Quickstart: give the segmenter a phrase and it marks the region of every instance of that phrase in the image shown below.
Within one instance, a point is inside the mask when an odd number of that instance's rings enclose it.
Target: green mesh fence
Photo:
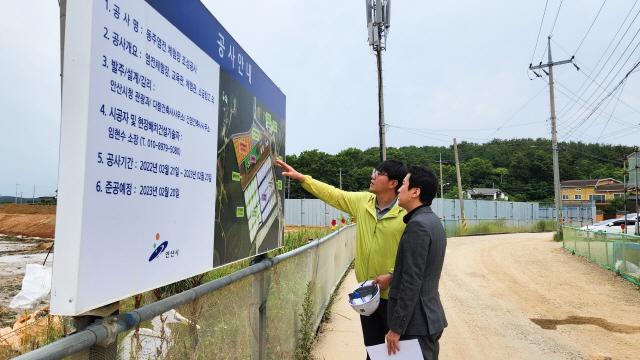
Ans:
[[[635,284],[640,286],[640,236],[635,235],[584,230],[572,227],[563,226],[563,247],[567,250],[584,257],[597,264],[618,273],[626,279]]]

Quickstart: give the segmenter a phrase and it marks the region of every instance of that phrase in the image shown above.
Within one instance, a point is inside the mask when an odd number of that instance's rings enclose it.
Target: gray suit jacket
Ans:
[[[421,206],[405,216],[405,221],[407,225],[399,243],[389,297],[388,308],[388,325],[391,330],[402,335],[433,335],[442,331],[447,325],[446,319],[438,291],[439,281],[442,270],[447,241],[444,229],[438,217],[429,206]]]

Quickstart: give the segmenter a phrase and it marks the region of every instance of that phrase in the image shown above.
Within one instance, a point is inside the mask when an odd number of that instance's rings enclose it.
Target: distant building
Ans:
[[[469,199],[496,200],[502,200],[507,201],[509,196],[498,188],[473,188],[466,191],[468,200]]]
[[[569,203],[579,201],[591,201],[595,202],[596,206],[601,205],[606,205],[606,202],[617,197],[624,197],[624,184],[617,180],[610,178],[604,179],[569,180],[561,181],[561,187],[562,203]]]
[[[597,211],[596,218],[599,221],[608,218],[616,217],[615,213],[605,213],[605,208],[610,200],[617,198],[624,198],[625,187],[623,183],[615,179],[609,178],[603,179],[567,180],[561,182],[561,188],[562,202],[564,206],[576,205],[585,202],[594,202]]]
[[[38,204],[48,204],[53,205],[57,204],[57,198],[54,196],[46,196],[44,197],[38,197],[35,202]]]

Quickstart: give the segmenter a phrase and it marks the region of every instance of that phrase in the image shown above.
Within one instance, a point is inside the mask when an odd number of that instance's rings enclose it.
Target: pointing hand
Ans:
[[[294,168],[283,161],[281,160],[275,160],[277,166],[278,166],[283,170],[282,175],[293,179],[298,181],[302,183],[303,182],[305,181],[305,175],[300,173],[294,169]]]

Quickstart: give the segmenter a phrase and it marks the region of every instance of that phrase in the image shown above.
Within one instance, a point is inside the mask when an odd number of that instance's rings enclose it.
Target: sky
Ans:
[[[640,82],[637,73],[632,73],[622,86],[614,87],[640,58],[640,36],[640,2],[617,0],[458,1],[446,2],[393,0],[390,32],[383,58],[385,120],[387,124],[387,146],[449,146],[455,136],[460,141],[485,142],[495,138],[550,137],[549,93],[546,76],[539,78],[527,70],[530,63],[546,62],[546,37],[552,33],[551,48],[554,62],[574,56],[580,71],[570,64],[554,67],[559,140],[634,145],[640,143]],[[260,1],[256,0],[202,0],[205,5],[287,96],[287,154],[296,154],[313,148],[333,154],[349,147],[364,149],[378,145],[378,115],[376,59],[367,42],[365,7],[364,1],[324,2],[285,0]],[[0,9],[6,15],[0,23],[0,44],[5,50],[0,58],[0,135],[0,162],[0,196],[21,193],[26,197],[35,196],[52,195],[56,189],[60,116],[59,9],[55,0],[2,1]]]

